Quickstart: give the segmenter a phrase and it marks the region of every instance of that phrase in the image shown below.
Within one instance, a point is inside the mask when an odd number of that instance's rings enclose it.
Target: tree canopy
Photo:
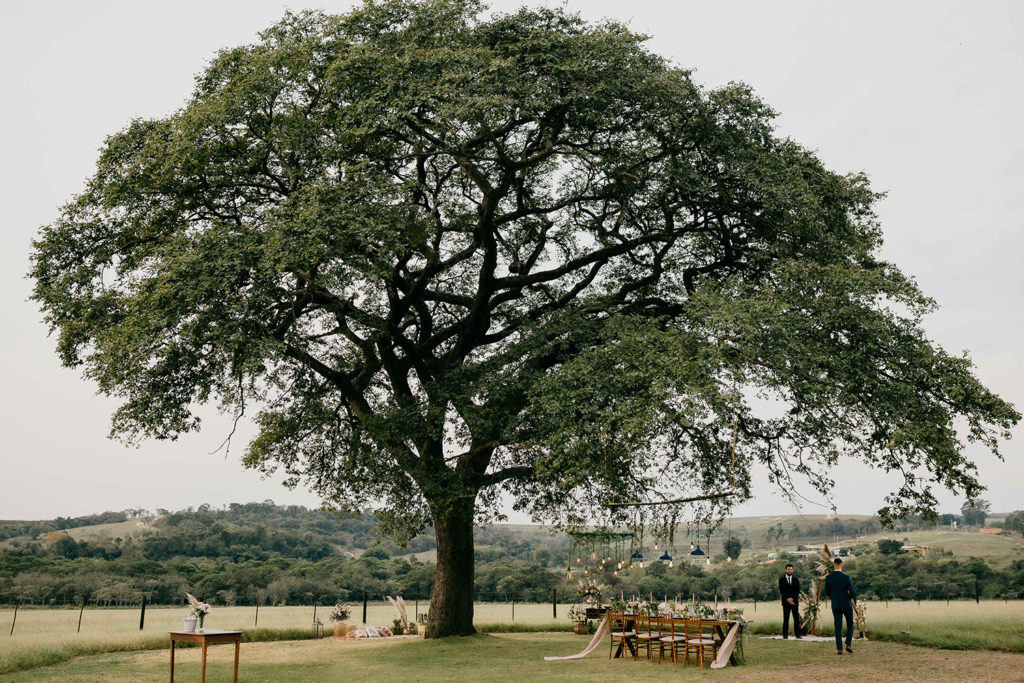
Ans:
[[[827,471],[844,455],[903,478],[881,515],[934,514],[934,484],[974,497],[982,490],[964,445],[977,441],[995,453],[1020,415],[976,380],[968,357],[951,356],[926,338],[920,320],[935,307],[895,265],[880,260],[881,232],[872,207],[879,198],[864,175],[832,173],[812,152],[774,132],[772,109],[740,82],[710,90],[644,46],[645,37],[616,22],[588,23],[562,8],[487,15],[473,0],[365,2],[345,15],[289,14],[251,45],[221,51],[197,79],[194,96],[171,117],[135,121],[107,140],[88,186],[35,241],[31,277],[63,360],[123,402],[113,417],[114,436],[168,439],[201,426],[194,406],[213,400],[239,417],[252,406],[258,431],[243,457],[248,468],[283,471],[343,510],[375,505],[384,530],[402,540],[432,522],[438,534],[438,570],[429,635],[472,632],[472,522],[496,514],[505,494],[518,509],[566,527],[607,524],[714,514],[750,494],[750,468],[758,461],[790,495],[795,472],[826,493],[832,485]],[[673,506],[607,508],[606,502],[654,502],[728,488],[739,492],[689,514]]]

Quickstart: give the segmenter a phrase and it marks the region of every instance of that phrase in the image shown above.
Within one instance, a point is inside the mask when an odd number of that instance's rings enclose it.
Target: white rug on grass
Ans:
[[[806,635],[798,640],[794,637],[790,637],[788,640],[799,642],[834,642],[834,637],[825,637],[810,635]],[[784,640],[781,635],[776,635],[774,636],[760,636],[759,639]]]

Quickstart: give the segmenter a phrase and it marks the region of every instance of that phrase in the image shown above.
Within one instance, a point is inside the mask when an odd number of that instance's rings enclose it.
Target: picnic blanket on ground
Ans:
[[[609,623],[606,616],[602,620],[594,636],[586,649],[579,653],[574,655],[562,657],[544,657],[545,661],[570,660],[583,658],[588,655],[598,647],[603,639],[608,633],[610,629]]]
[[[348,632],[344,637],[350,639],[371,638],[380,638],[393,636],[392,631],[386,627],[374,626],[370,625],[364,629],[360,629]]]

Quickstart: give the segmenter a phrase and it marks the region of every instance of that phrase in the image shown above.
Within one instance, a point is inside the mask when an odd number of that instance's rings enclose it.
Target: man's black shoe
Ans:
[[[788,636],[783,636],[782,639],[788,639]]]
[[[837,651],[837,655],[841,656],[843,655],[843,651],[842,650],[838,650],[840,651]]]
[[[851,653],[852,655],[853,651],[852,648],[849,646],[846,647],[846,652]]]
[[[802,640],[803,638],[803,636],[800,636],[798,635],[794,637],[797,638],[795,639]]]

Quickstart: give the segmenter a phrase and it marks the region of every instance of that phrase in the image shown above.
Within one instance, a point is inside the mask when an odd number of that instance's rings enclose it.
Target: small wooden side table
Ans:
[[[193,632],[175,631],[169,632],[170,640],[170,682],[174,682],[174,669],[175,641],[202,643],[201,669],[200,683],[205,683],[207,652],[208,644],[235,642],[233,683],[237,683],[238,674],[240,643],[242,631],[231,631],[207,629],[201,632]]]

